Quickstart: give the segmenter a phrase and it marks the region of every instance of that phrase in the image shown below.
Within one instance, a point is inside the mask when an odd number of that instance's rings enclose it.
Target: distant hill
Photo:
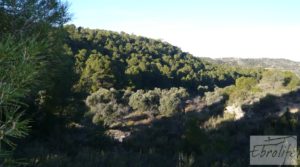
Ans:
[[[254,67],[269,68],[273,68],[278,69],[291,71],[295,73],[299,76],[300,76],[300,62],[297,62],[286,59],[278,59],[262,58],[254,59],[256,58],[250,59],[252,58],[220,58],[216,59],[206,58],[202,58],[210,62],[212,62],[220,64],[225,64],[237,66],[246,67]]]

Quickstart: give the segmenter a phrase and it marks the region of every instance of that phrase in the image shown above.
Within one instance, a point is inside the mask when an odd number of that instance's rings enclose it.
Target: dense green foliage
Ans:
[[[178,48],[167,43],[161,41],[123,33],[118,33],[110,31],[85,29],[80,27],[78,28],[72,25],[65,27],[70,34],[68,43],[69,49],[75,56],[75,70],[79,77],[79,81],[75,87],[79,91],[93,92],[97,90],[101,87],[105,88],[109,88],[113,87],[119,89],[125,88],[142,89],[152,89],[156,87],[160,88],[183,87],[189,90],[195,91],[199,88],[200,93],[202,87],[207,86],[211,89],[216,85],[222,87],[232,84],[237,77],[245,75],[255,75],[255,74],[233,68],[213,65],[182,51]]]

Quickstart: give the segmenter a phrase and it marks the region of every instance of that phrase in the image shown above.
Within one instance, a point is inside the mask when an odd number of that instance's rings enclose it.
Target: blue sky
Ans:
[[[300,61],[300,0],[73,0],[69,0],[70,6],[70,11],[73,15],[73,20],[70,22],[78,26],[111,30],[120,32],[121,31],[163,40],[175,45],[196,56],[207,57],[241,57],[256,58],[260,57],[285,58]]]

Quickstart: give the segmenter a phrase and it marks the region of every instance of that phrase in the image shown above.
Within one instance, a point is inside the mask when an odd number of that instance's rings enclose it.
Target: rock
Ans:
[[[300,105],[298,104],[290,104],[288,108],[290,113],[294,114],[299,112],[300,110]]]
[[[114,139],[120,141],[118,142],[123,142],[124,139],[130,136],[131,133],[129,132],[127,132],[119,130],[115,130],[111,129],[111,130],[106,131],[106,135],[107,135],[113,138]]]
[[[299,112],[299,108],[291,108],[290,107],[289,112],[294,114]]]
[[[224,113],[233,114],[236,121],[237,120],[238,120],[244,117],[245,116],[245,112],[241,109],[241,106],[233,105],[229,106],[228,105],[225,109]]]

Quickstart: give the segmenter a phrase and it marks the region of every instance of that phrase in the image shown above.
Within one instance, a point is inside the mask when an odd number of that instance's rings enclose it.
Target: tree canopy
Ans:
[[[235,69],[228,66],[216,65],[209,63],[204,60],[195,57],[188,53],[182,51],[181,49],[166,42],[161,41],[128,34],[102,30],[94,30],[80,27],[76,28],[73,24],[65,27],[69,34],[68,46],[70,51],[75,55],[76,63],[75,70],[80,78],[78,83],[75,87],[79,90],[84,90],[88,92],[93,92],[101,87],[108,88],[112,87],[120,89],[126,88],[141,89],[152,89],[156,87],[163,88],[180,87],[184,87],[195,92],[201,86],[208,86],[209,89],[213,89],[215,86],[224,87],[234,83],[235,79],[240,76],[252,76],[257,74],[248,71],[244,71]]]

